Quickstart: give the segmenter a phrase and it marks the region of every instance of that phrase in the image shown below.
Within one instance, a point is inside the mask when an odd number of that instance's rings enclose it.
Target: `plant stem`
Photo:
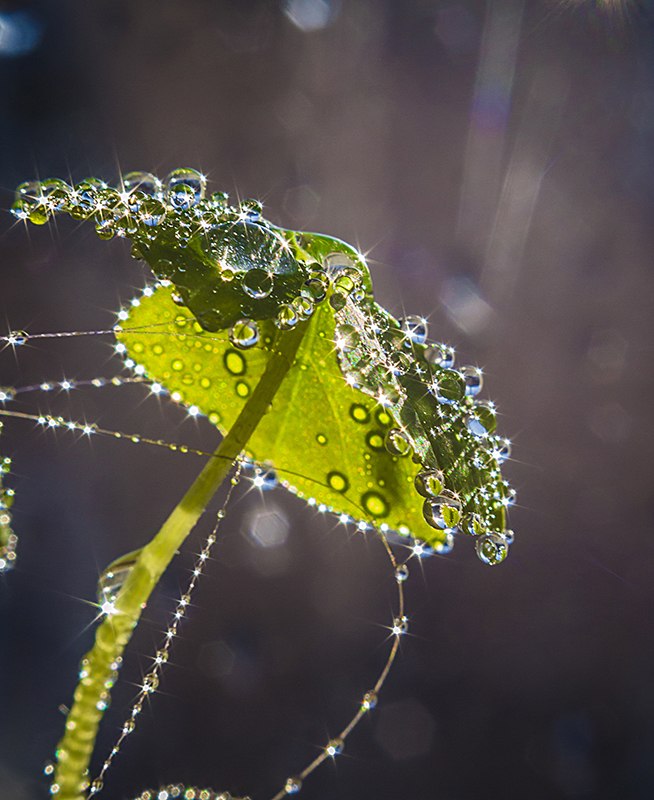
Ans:
[[[115,602],[115,614],[106,617],[97,629],[94,646],[87,654],[84,668],[74,694],[74,702],[66,720],[66,730],[56,752],[57,763],[52,790],[59,800],[82,800],[86,792],[88,769],[105,704],[101,701],[113,684],[112,673],[128,642],[154,587],[229,472],[235,460],[243,450],[268,408],[291,366],[307,326],[305,322],[293,330],[278,334],[275,348],[264,373],[237,419],[209,461],[155,536],[142,550]]]

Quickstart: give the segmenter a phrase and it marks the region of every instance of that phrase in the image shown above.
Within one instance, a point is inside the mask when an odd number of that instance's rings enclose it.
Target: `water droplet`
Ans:
[[[483,438],[487,436],[488,432],[479,418],[474,414],[470,414],[465,417],[466,428],[472,435],[478,438]]]
[[[15,389],[12,387],[0,387],[0,403],[9,402],[15,398]]]
[[[456,528],[460,520],[461,512],[461,503],[457,495],[445,489],[435,500],[426,499],[423,505],[423,515],[427,523],[432,527],[443,530],[450,530]]]
[[[460,371],[465,383],[465,395],[474,397],[478,395],[482,389],[483,381],[483,377],[482,370],[473,366],[463,366]]]
[[[160,199],[162,192],[162,184],[159,178],[148,172],[140,171],[133,171],[123,176],[122,181],[124,189],[130,196],[128,200],[130,211],[137,212],[144,198],[148,197]]]
[[[327,444],[328,440],[324,433],[318,433],[316,436],[316,440],[321,446],[325,446]]]
[[[354,262],[347,254],[337,252],[336,253],[332,253],[326,256],[323,262],[323,267],[326,272],[330,274],[335,274],[346,268],[354,267]]]
[[[350,415],[354,421],[364,424],[369,422],[370,418],[370,414],[367,408],[362,405],[357,403],[353,403],[350,407]]]
[[[465,391],[464,383],[460,375],[456,372],[452,370],[445,370],[436,378],[432,386],[432,390],[438,401],[444,404],[449,405],[455,404],[463,399]]]
[[[405,616],[401,616],[394,619],[392,629],[392,633],[397,636],[403,635],[408,632],[408,618]]]
[[[382,495],[374,491],[369,491],[362,495],[361,502],[365,510],[373,517],[380,518],[387,516],[390,510],[388,503]]]
[[[123,727],[123,731],[125,734],[129,734],[133,732],[136,727],[136,723],[133,718],[129,718],[124,722]]]
[[[140,204],[139,211],[139,219],[146,227],[155,227],[160,224],[164,217],[166,212],[166,208],[162,202],[155,198],[147,198]]]
[[[498,438],[494,444],[492,453],[494,458],[496,458],[499,463],[505,462],[511,455],[512,446],[510,440],[506,438]]]
[[[247,398],[250,394],[250,385],[245,381],[241,380],[236,383],[235,387],[236,395],[242,398]]]
[[[396,350],[390,354],[389,360],[391,365],[391,371],[396,375],[404,375],[411,369],[411,360],[407,354],[398,350]]]
[[[296,311],[300,319],[308,319],[314,313],[314,303],[306,296],[301,295],[294,298],[291,304]]]
[[[279,483],[277,473],[271,465],[265,464],[259,467],[255,467],[253,480],[253,484],[264,491],[268,491],[277,487]]]
[[[70,201],[72,191],[72,187],[62,180],[55,178],[51,178],[42,182],[41,187],[44,201],[52,212],[59,212],[65,209]]]
[[[414,480],[415,487],[419,494],[426,498],[433,498],[438,496],[444,488],[445,479],[442,470],[430,469],[424,470],[417,474]]]
[[[349,482],[346,476],[341,473],[336,471],[333,471],[327,474],[327,483],[332,489],[340,493],[345,493],[349,488]]]
[[[334,738],[329,742],[325,748],[327,755],[334,757],[342,753],[344,747],[344,743],[342,739],[338,738]]]
[[[380,432],[372,431],[366,434],[366,442],[368,446],[372,449],[376,451],[382,451],[384,448],[384,440],[383,436]]]
[[[90,793],[93,794],[100,792],[103,788],[104,784],[102,780],[97,778],[90,784]]]
[[[186,210],[203,199],[206,186],[206,178],[196,170],[188,168],[178,168],[169,173],[164,183],[165,196],[172,207],[179,211]]]
[[[21,184],[16,190],[15,200],[11,210],[13,215],[19,219],[27,220],[36,225],[41,225],[46,223],[49,218],[49,209],[43,194],[41,183],[37,181],[29,181]]]
[[[261,201],[257,199],[247,199],[241,202],[241,211],[246,218],[251,221],[255,221],[259,219],[263,211],[263,205]]]
[[[402,330],[411,341],[417,344],[423,344],[427,341],[428,329],[427,321],[422,317],[415,315],[409,315],[400,320],[400,326]]]
[[[409,570],[407,564],[400,564],[395,570],[395,578],[398,583],[403,583],[408,579],[409,575]]]
[[[321,302],[326,296],[329,284],[328,279],[324,273],[313,272],[304,284],[305,289],[308,292],[315,302]]]
[[[273,288],[273,279],[270,273],[263,269],[256,268],[248,270],[243,276],[242,283],[245,292],[251,297],[255,299],[262,299],[269,296]]]
[[[141,551],[139,549],[126,554],[111,562],[99,577],[97,592],[98,603],[101,605],[106,602],[112,603],[117,597],[119,593],[137,561]]]
[[[442,344],[436,344],[427,348],[424,353],[425,360],[432,366],[438,366],[448,370],[454,365],[455,359],[455,350],[450,346]]]
[[[298,316],[294,308],[289,304],[280,304],[275,322],[275,323],[278,328],[282,330],[289,330],[296,326],[298,322]]]
[[[392,454],[398,456],[407,456],[411,451],[411,444],[406,434],[400,428],[392,428],[386,432],[385,441],[385,448]]]
[[[479,536],[486,532],[486,526],[482,517],[476,513],[470,513],[465,516],[463,521],[462,528],[464,531],[474,536]]]
[[[496,532],[492,532],[483,535],[478,538],[475,543],[476,552],[480,560],[484,563],[492,566],[503,562],[508,554],[508,544],[506,539],[500,534]]]
[[[373,709],[377,706],[378,700],[378,696],[374,690],[370,690],[364,694],[361,704],[362,710],[367,712]]]
[[[159,678],[155,672],[147,674],[143,680],[142,688],[144,692],[150,694],[156,691],[159,685]]]
[[[240,349],[248,349],[256,345],[259,339],[259,333],[257,325],[254,321],[247,319],[242,319],[233,324],[229,332],[229,338],[231,343],[236,347]]]
[[[223,362],[226,369],[233,375],[243,375],[246,371],[246,362],[244,357],[239,352],[230,349],[226,351],[223,357]]]
[[[333,292],[329,299],[329,304],[335,311],[339,311],[343,309],[346,305],[347,299],[342,293],[337,292]]]
[[[294,776],[288,778],[285,783],[284,790],[287,794],[294,794],[300,791],[302,784],[302,780],[298,777]]]

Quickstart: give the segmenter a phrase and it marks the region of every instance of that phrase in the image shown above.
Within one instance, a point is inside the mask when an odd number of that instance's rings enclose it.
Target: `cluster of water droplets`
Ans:
[[[311,317],[317,305],[328,300],[336,319],[335,344],[345,380],[386,407],[396,424],[387,432],[385,446],[396,457],[411,457],[434,479],[418,478],[417,483],[426,522],[441,532],[447,549],[458,531],[474,535],[477,553],[483,562],[496,565],[506,557],[513,534],[506,528],[506,509],[515,502],[515,491],[502,479],[501,464],[510,456],[510,442],[495,433],[496,417],[494,404],[477,398],[484,382],[481,370],[471,365],[456,369],[454,349],[444,344],[428,341],[428,323],[418,315],[396,320],[374,303],[359,265],[347,252],[335,252],[316,260],[306,251],[302,235],[275,228],[262,217],[260,202],[248,199],[232,207],[225,192],[207,194],[206,179],[199,171],[185,168],[173,170],[163,181],[148,172],[125,173],[115,188],[94,177],[72,186],[58,179],[27,182],[18,187],[12,213],[19,219],[42,225],[58,212],[93,221],[100,238],[130,237],[136,257],[145,259],[161,280],[173,283],[175,301],[188,307],[204,330],[213,331],[227,328],[232,346],[244,350],[260,345],[260,321],[272,319],[280,330],[290,330]]]
[[[4,482],[5,477],[9,472],[12,464],[10,457],[0,457],[0,573],[9,570],[15,563],[18,539],[12,528],[12,516],[10,511],[14,498],[14,489],[5,487]],[[0,388],[0,396],[6,393],[6,389]],[[0,420],[0,434],[4,425]]]
[[[132,240],[134,255],[147,261],[159,278],[175,283],[175,300],[189,307],[205,330],[217,330],[232,326],[230,337],[236,347],[248,348],[258,343],[259,335],[256,319],[274,319],[280,329],[288,331],[311,316],[317,303],[325,299],[329,287],[322,269],[315,270],[296,259],[292,245],[282,231],[271,225],[261,216],[262,206],[258,200],[245,200],[232,207],[225,192],[206,193],[206,177],[193,168],[174,169],[163,181],[148,172],[133,172],[123,175],[115,188],[96,178],[88,178],[73,186],[59,179],[25,182],[18,187],[11,211],[17,219],[41,225],[57,214],[67,214],[76,219],[92,221],[100,238],[126,237]]]
[[[341,253],[332,263],[327,259],[326,269],[338,291],[336,303],[333,294],[330,298],[336,316],[335,343],[342,372],[348,383],[373,397],[386,408],[397,424],[386,432],[385,448],[396,457],[410,457],[423,468],[415,478],[415,489],[422,499],[424,520],[432,527],[443,532],[447,544],[451,547],[455,534],[462,532],[474,536],[477,555],[485,564],[494,565],[504,561],[514,535],[506,526],[506,509],[515,503],[516,493],[501,476],[501,464],[511,456],[510,441],[495,434],[496,414],[494,404],[477,398],[483,386],[482,370],[474,366],[455,367],[455,351],[450,345],[428,341],[428,322],[418,315],[396,320],[379,307],[367,301],[361,274],[353,262],[347,263]]]

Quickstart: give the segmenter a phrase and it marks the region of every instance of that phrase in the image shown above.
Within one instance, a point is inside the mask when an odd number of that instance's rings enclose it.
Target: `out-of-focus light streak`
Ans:
[[[510,296],[521,267],[525,247],[543,179],[548,167],[551,143],[557,129],[567,93],[567,82],[558,69],[551,67],[540,72],[533,81],[504,178],[483,262],[483,269],[480,282],[482,290],[492,303]]]
[[[481,255],[484,250],[500,188],[504,140],[509,116],[517,53],[520,38],[523,10],[523,0],[504,0],[495,4],[488,3],[473,98],[464,161],[463,177],[457,224],[458,238],[473,255]]]

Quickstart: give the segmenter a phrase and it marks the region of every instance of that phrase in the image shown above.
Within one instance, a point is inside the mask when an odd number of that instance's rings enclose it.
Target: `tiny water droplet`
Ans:
[[[407,564],[401,564],[396,568],[395,573],[395,578],[398,583],[403,583],[408,579],[409,575],[409,570]]]
[[[294,794],[300,791],[302,784],[302,780],[298,777],[293,776],[288,778],[285,784],[284,791],[288,794]]]
[[[378,701],[378,697],[375,691],[371,690],[364,694],[361,704],[361,708],[365,711],[369,711],[373,709],[377,706]]]
[[[330,740],[325,749],[327,755],[333,757],[342,753],[343,752],[344,744],[343,740],[340,738],[335,738]]]
[[[406,634],[408,631],[408,618],[405,616],[401,616],[394,619],[392,629],[392,633],[397,636]]]

